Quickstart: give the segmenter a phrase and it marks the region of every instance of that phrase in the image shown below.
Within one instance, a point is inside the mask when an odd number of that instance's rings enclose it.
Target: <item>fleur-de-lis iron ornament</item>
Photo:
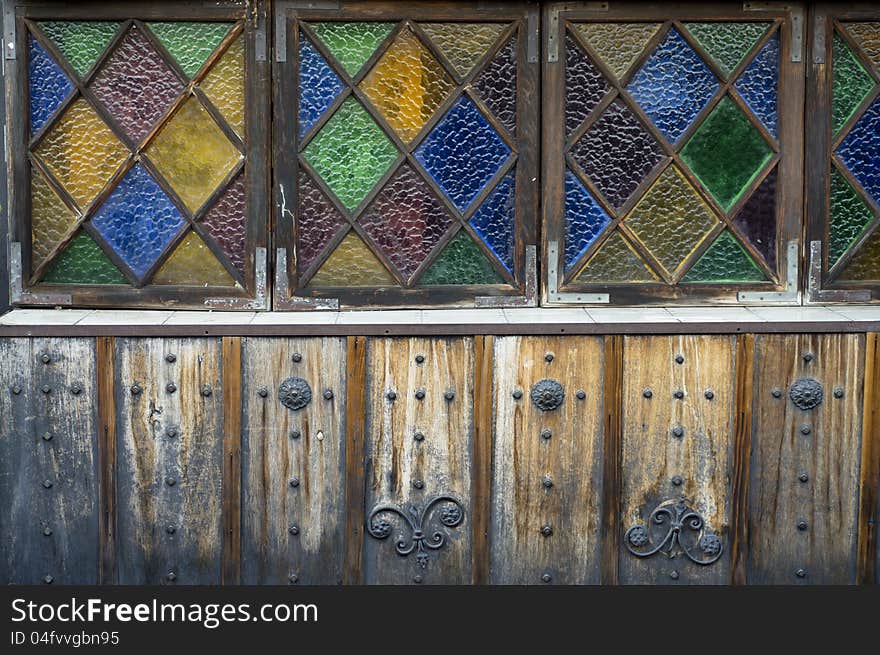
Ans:
[[[431,521],[437,519],[443,526],[454,528],[462,523],[464,516],[463,507],[457,499],[448,495],[440,495],[429,500],[421,509],[408,504],[403,507],[387,504],[379,504],[370,513],[367,523],[368,534],[377,539],[385,539],[391,534],[393,527],[392,523],[379,515],[396,514],[404,519],[411,535],[399,537],[395,545],[396,552],[402,557],[406,557],[415,552],[418,565],[423,569],[427,567],[429,557],[428,550],[440,550],[446,542],[446,535],[437,528],[431,533]]]
[[[719,535],[706,531],[704,519],[695,511],[688,507],[684,496],[677,499],[671,499],[663,502],[652,511],[647,522],[647,527],[643,525],[636,525],[629,528],[624,535],[624,543],[629,552],[640,558],[650,557],[661,551],[673,559],[682,553],[694,563],[701,565],[714,564],[721,556],[724,549]]]

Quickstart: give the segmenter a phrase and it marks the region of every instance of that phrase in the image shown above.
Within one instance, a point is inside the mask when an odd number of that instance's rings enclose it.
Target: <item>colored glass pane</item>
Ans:
[[[573,172],[567,169],[565,183],[565,265],[566,271],[573,265],[603,231],[611,219]]]
[[[839,279],[847,281],[875,281],[880,280],[880,231],[875,230],[874,234],[870,237],[865,245],[861,247],[840,275]]]
[[[769,24],[760,22],[705,22],[701,23],[686,23],[685,27],[695,38],[700,45],[721,69],[725,76],[729,76],[737,67],[746,55],[755,45],[767,30]]]
[[[768,41],[751,62],[737,81],[735,87],[753,113],[760,119],[772,136],[777,136],[778,109],[779,37],[778,31]]]
[[[575,281],[585,283],[627,283],[660,282],[659,278],[651,271],[629,243],[622,237],[620,231],[614,231],[589,260],[583,270],[578,275]]]
[[[875,100],[859,119],[837,149],[837,154],[840,160],[850,171],[858,182],[875,201],[880,203],[880,100]]]
[[[485,69],[474,81],[472,85],[473,89],[500,123],[512,134],[515,130],[516,122],[517,63],[516,58],[516,38],[511,38],[499,51]]]
[[[704,283],[739,283],[767,281],[766,275],[762,272],[753,259],[729,231],[725,230],[721,234],[684,277],[683,282]]]
[[[471,218],[470,224],[495,256],[500,260],[509,272],[513,271],[514,264],[513,260],[515,245],[515,172],[511,170],[500,182]]]
[[[466,77],[477,63],[497,40],[505,29],[506,25],[501,23],[424,23],[419,26],[437,46],[461,77]]]
[[[567,134],[570,134],[576,130],[611,89],[610,85],[571,35],[566,35],[565,94],[565,122]]]
[[[30,123],[31,134],[36,133],[73,90],[73,84],[61,68],[33,36],[29,36],[29,58],[28,79],[29,83]]]
[[[228,187],[202,219],[202,224],[209,234],[229,258],[235,268],[243,274],[246,255],[246,248],[247,240],[245,227],[246,221],[246,205],[244,181],[244,175],[240,174]]]
[[[336,208],[305,172],[301,170],[299,180],[297,222],[297,239],[296,262],[298,273],[303,276],[331,240],[347,222]]]
[[[191,229],[170,256],[160,267],[151,282],[158,285],[174,285],[208,287],[227,287],[234,286],[235,282],[228,272],[197,233]]]
[[[308,145],[304,152],[304,157],[347,209],[352,210],[356,208],[385,173],[398,155],[396,148],[358,101],[350,96],[339,108]]]
[[[149,27],[176,61],[185,74],[190,78],[194,77],[208,58],[219,45],[229,32],[231,25],[224,23],[196,22],[157,22],[148,24]]]
[[[220,112],[224,118],[240,137],[244,135],[245,112],[244,63],[244,38],[239,36],[229,47],[219,60],[210,70],[199,85],[211,102]]]
[[[311,42],[301,33],[299,48],[299,96],[298,117],[299,135],[301,139],[331,105],[343,88],[342,82]]]
[[[770,172],[758,188],[749,198],[734,218],[733,222],[739,232],[762,256],[764,260],[771,269],[775,269],[777,264],[777,255],[776,251],[777,211],[776,198],[778,167]]]
[[[56,246],[65,238],[77,221],[77,215],[64,204],[60,198],[49,185],[43,176],[36,168],[32,168],[31,181],[32,261],[34,268],[45,260]]]
[[[682,158],[723,208],[729,210],[772,156],[772,152],[765,140],[740,109],[729,97],[725,96],[714,109],[681,151]]]
[[[127,280],[90,236],[84,232],[80,232],[50,265],[42,279],[43,283],[66,284],[82,284],[117,285],[128,284]]]
[[[353,287],[396,286],[396,283],[388,271],[355,232],[351,230],[322,265],[310,282],[310,286],[321,287]]]
[[[840,258],[863,233],[873,220],[873,214],[864,201],[858,195],[846,179],[836,168],[832,168],[830,184],[830,214],[828,252],[828,258],[829,268],[833,267]]]
[[[359,85],[361,89],[404,143],[408,143],[416,136],[453,89],[454,83],[437,61],[409,29],[403,29]]]
[[[78,75],[83,79],[115,35],[121,24],[117,22],[91,21],[48,21],[39,23],[39,27],[52,41]]]
[[[504,281],[480,249],[463,229],[449,243],[421,277],[418,284],[424,286],[482,284],[503,284]]]
[[[193,96],[186,101],[160,131],[147,150],[149,157],[181,199],[192,212],[197,211],[221,184],[242,157],[200,102]]]
[[[643,52],[648,42],[657,32],[662,23],[598,23],[577,23],[574,27],[619,80],[623,78],[625,74],[632,66]]]
[[[843,39],[835,33],[833,45],[832,84],[832,121],[833,131],[835,135],[849,119],[874,86],[875,82]]]
[[[880,22],[861,22],[857,23],[845,23],[844,25],[847,31],[853,38],[875,67],[880,68]]]
[[[327,22],[314,24],[312,28],[331,53],[351,77],[356,75],[379,46],[388,36],[394,27],[393,23],[363,22]]]
[[[76,201],[81,209],[87,207],[128,156],[128,152],[84,99],[80,98],[70,105],[60,119],[51,129],[40,143],[35,152]]]
[[[441,119],[417,149],[415,156],[441,188],[460,210],[464,211],[492,178],[510,154],[510,149],[470,100],[463,95]]]

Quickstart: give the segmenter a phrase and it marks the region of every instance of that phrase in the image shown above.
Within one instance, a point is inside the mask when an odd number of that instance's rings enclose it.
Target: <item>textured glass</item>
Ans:
[[[304,157],[347,209],[354,210],[362,201],[398,156],[396,148],[358,101],[351,97],[346,100],[305,149]]]
[[[733,237],[729,231],[725,230],[694,265],[684,278],[682,282],[707,283],[737,283],[765,281],[767,278],[741,244]]]
[[[760,254],[771,269],[775,269],[777,261],[776,246],[777,214],[776,210],[777,168],[772,170],[754,193],[749,198],[732,221],[739,231]]]
[[[578,23],[573,26],[618,79],[622,79],[643,52],[648,42],[657,32],[662,23],[600,23]]]
[[[437,183],[460,210],[464,211],[495,174],[510,154],[510,149],[470,100],[463,95],[438,123],[416,150],[415,156]]]
[[[350,76],[354,77],[360,70],[379,46],[388,36],[394,27],[393,23],[359,22],[329,22],[315,24],[311,27],[336,59]]]
[[[87,207],[128,156],[128,151],[112,133],[86,101],[81,98],[70,105],[61,118],[46,135],[35,152],[76,201],[81,209]]]
[[[405,280],[409,281],[418,268],[425,260],[452,225],[453,219],[424,181],[410,166],[403,164],[367,208],[359,221],[363,228],[386,258]]]
[[[771,157],[773,153],[765,140],[740,109],[729,97],[725,96],[694,134],[681,151],[682,158],[723,208],[729,210]]]
[[[309,268],[331,240],[347,222],[332,203],[331,203],[303,170],[299,176],[297,225],[297,239],[296,262],[298,272],[301,276]]]
[[[857,108],[874,86],[874,81],[843,39],[835,33],[833,45],[832,82],[832,121],[833,131],[835,135],[849,119]]]
[[[861,22],[857,23],[844,23],[846,29],[867,56],[874,66],[880,68],[880,22]]]
[[[121,24],[116,22],[88,21],[51,21],[39,23],[40,28],[52,41],[78,75],[83,79],[115,35]]]
[[[627,85],[627,89],[664,136],[672,143],[677,141],[718,90],[718,82],[704,62],[673,27]]]
[[[856,123],[837,150],[837,154],[842,163],[846,166],[865,190],[876,202],[880,202],[880,100],[875,100]]]
[[[224,118],[239,136],[244,136],[245,108],[244,65],[244,37],[240,36],[235,40],[203,79],[200,86],[214,106],[218,109]]]
[[[571,35],[566,35],[565,88],[565,119],[566,131],[569,135],[577,129],[612,88],[579,45]]]
[[[301,33],[299,51],[299,102],[298,109],[299,135],[301,139],[331,105],[343,88],[342,82],[311,42]]]
[[[161,265],[152,280],[152,284],[163,285],[174,285],[208,287],[227,287],[234,286],[235,282],[226,269],[206,245],[200,236],[195,232],[191,230],[184,238],[167,260]]]
[[[139,143],[150,131],[157,121],[161,118],[183,90],[182,83],[139,28],[133,26],[124,36],[97,73],[90,85],[91,90],[132,141]]]
[[[769,23],[739,22],[707,22],[703,23],[686,23],[685,27],[695,38],[700,45],[722,70],[725,76],[729,76],[735,70],[742,60],[764,34],[768,27]]]
[[[90,236],[83,232],[79,232],[71,241],[64,251],[51,263],[42,279],[43,283],[68,284],[80,284],[117,285],[129,284],[127,280]]]
[[[828,253],[829,268],[833,267],[850,246],[862,235],[864,231],[873,220],[873,214],[866,204],[858,195],[843,175],[832,167],[830,186],[830,215]]]
[[[92,218],[92,223],[112,248],[138,277],[142,278],[159,257],[170,241],[178,234],[185,223],[185,219],[142,164],[138,163],[122,178],[117,186]]]
[[[183,71],[189,78],[193,78],[205,62],[229,32],[231,25],[224,23],[192,22],[164,22],[160,23],[148,23],[149,27],[180,66]]]
[[[664,157],[659,144],[625,105],[615,100],[596,122],[575,145],[571,151],[573,157],[609,203],[617,209],[623,206],[645,177]]]
[[[207,111],[195,97],[190,97],[157,135],[147,150],[147,154],[168,182],[190,210],[194,212],[203,205],[241,159],[241,153],[232,144]]]
[[[37,132],[73,89],[73,84],[64,72],[33,36],[29,36],[29,67],[28,72],[30,112],[30,127],[32,136]]]
[[[880,231],[875,231],[864,246],[858,251],[840,275],[838,279],[850,281],[875,281],[880,280]]]
[[[243,274],[246,254],[246,204],[244,182],[244,175],[240,174],[229,186],[206,214],[202,221],[203,226],[228,257],[236,269]]]
[[[321,287],[359,287],[382,286],[397,286],[397,284],[385,267],[354,231],[350,231],[328,258],[309,282],[310,286]]]
[[[408,143],[416,136],[453,89],[454,83],[438,62],[409,29],[403,29],[359,85],[362,90],[390,126],[398,135],[404,143]]]
[[[424,23],[419,26],[437,46],[461,77],[466,77],[477,63],[497,40],[505,29],[506,25],[502,23]]]
[[[777,137],[778,107],[779,33],[777,32],[768,41],[751,62],[737,81],[735,87],[753,113],[760,119],[772,136]]]
[[[512,273],[514,265],[513,260],[515,244],[515,212],[516,208],[515,187],[515,171],[511,171],[503,178],[470,220],[470,224],[495,256],[500,260],[508,271]]]
[[[611,219],[580,181],[573,172],[567,169],[565,181],[565,267],[566,271],[572,266],[603,231]]]
[[[629,243],[622,237],[620,231],[614,231],[587,263],[584,269],[578,275],[575,281],[586,283],[617,283],[660,282],[659,278],[651,271]]]
[[[50,255],[52,251],[67,235],[73,227],[77,220],[77,215],[66,206],[37,169],[33,167],[31,175],[31,213],[32,235],[32,262],[35,267],[40,264]]]
[[[712,211],[677,167],[672,165],[667,167],[642,198],[625,220],[626,224],[670,275],[674,275],[682,264],[718,224],[718,220]]]
[[[500,123],[512,134],[515,132],[516,120],[517,65],[516,56],[516,41],[513,36],[499,51],[485,69],[474,81],[472,85],[473,89]]]
[[[423,286],[481,284],[504,284],[503,280],[480,249],[464,230],[460,230],[444,249],[419,280],[419,284]]]

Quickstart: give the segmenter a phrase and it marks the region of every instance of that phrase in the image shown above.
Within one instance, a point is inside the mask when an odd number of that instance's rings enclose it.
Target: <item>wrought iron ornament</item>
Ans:
[[[310,386],[306,380],[298,377],[291,377],[283,381],[279,387],[278,398],[282,405],[294,411],[301,409],[308,405],[311,400],[312,394]]]
[[[637,525],[629,528],[624,535],[624,543],[629,552],[640,558],[650,557],[661,551],[672,559],[682,554],[695,563],[701,565],[709,565],[717,561],[722,555],[723,545],[719,535],[706,531],[704,520],[698,513],[687,506],[684,496],[677,499],[671,499],[663,502],[654,509],[648,518],[647,526]]]
[[[558,381],[551,379],[542,379],[533,386],[530,395],[532,401],[537,407],[543,411],[551,411],[560,407],[564,399],[564,388]]]
[[[396,552],[404,558],[415,552],[419,568],[426,569],[429,557],[428,550],[440,550],[446,542],[446,535],[437,528],[431,532],[432,520],[438,520],[444,527],[453,528],[463,523],[464,511],[460,502],[452,496],[440,495],[429,500],[421,510],[410,504],[403,507],[387,504],[377,505],[371,512],[367,521],[367,528],[370,535],[377,539],[386,539],[391,533],[394,525],[388,520],[379,516],[383,514],[395,514],[403,518],[410,531],[410,536],[401,535],[395,545]]]
[[[816,380],[811,378],[803,378],[798,380],[791,386],[789,395],[795,406],[802,410],[809,410],[814,408],[821,404],[823,400],[824,394],[822,385]]]

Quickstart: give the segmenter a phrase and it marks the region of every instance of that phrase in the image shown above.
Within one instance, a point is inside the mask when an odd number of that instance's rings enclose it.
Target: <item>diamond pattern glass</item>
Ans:
[[[56,246],[66,237],[76,223],[77,215],[66,206],[37,169],[32,167],[31,178],[31,212],[32,246],[32,261],[34,268],[45,260]]]
[[[44,125],[46,121],[58,108],[73,90],[73,84],[61,68],[34,37],[29,35],[29,66],[28,71],[31,135],[35,134]]]
[[[777,264],[776,241],[776,222],[777,208],[776,199],[778,166],[770,172],[758,188],[750,197],[733,219],[733,223],[739,231],[754,248],[758,251],[771,269],[775,269]]]
[[[464,230],[460,230],[418,281],[421,286],[431,286],[477,284],[502,284],[504,281],[480,249]]]
[[[779,35],[777,31],[768,41],[751,62],[737,81],[735,87],[745,101],[750,110],[759,118],[773,137],[777,137],[778,107],[779,45]]]
[[[189,78],[194,78],[207,59],[211,55],[228,33],[231,26],[225,23],[193,22],[158,22],[148,24],[149,28],[157,37]]]
[[[39,23],[39,27],[52,41],[80,78],[84,78],[115,35],[121,24],[116,22],[96,21],[48,21]]]
[[[660,29],[662,23],[611,23],[597,22],[575,24],[574,28],[583,38],[608,67],[618,80],[622,80],[627,72],[635,63],[644,50],[650,40]]]
[[[835,33],[833,42],[832,55],[833,59],[832,68],[832,123],[833,131],[835,135],[849,119],[874,86],[874,81],[846,43],[839,35]]]
[[[512,135],[515,131],[516,123],[517,66],[516,57],[516,40],[512,37],[499,51],[482,73],[475,79],[472,86],[474,90],[496,118]]]
[[[768,29],[769,24],[760,22],[705,22],[703,23],[686,23],[685,27],[720,68],[727,78],[731,75],[743,59]]]
[[[573,37],[569,33],[566,37],[565,87],[565,119],[566,131],[569,135],[577,129],[612,88]]]
[[[152,283],[160,285],[173,285],[207,287],[229,287],[234,285],[234,281],[224,267],[197,233],[191,230],[187,234],[171,255],[161,266],[153,278]]]
[[[353,287],[396,286],[395,280],[379,260],[370,250],[363,241],[354,231],[350,231],[319,269],[310,282],[310,286],[319,287]]]
[[[610,222],[610,218],[601,206],[584,186],[573,172],[567,169],[565,180],[565,267],[567,271],[574,264],[604,230]]]
[[[828,262],[829,268],[833,267],[842,256],[864,232],[874,219],[873,214],[865,202],[858,195],[843,175],[835,169],[832,169],[830,185],[830,217],[828,243]]]
[[[867,109],[841,143],[836,152],[839,159],[852,174],[865,191],[870,195],[875,202],[880,201],[880,99],[876,99]]]
[[[880,279],[880,231],[875,230],[873,234],[855,255],[838,278],[845,281],[875,281]]]
[[[301,33],[299,49],[299,93],[298,126],[300,139],[304,136],[331,105],[343,88],[341,80],[324,59],[312,43]]]
[[[72,239],[70,243],[56,259],[51,263],[42,279],[43,283],[58,284],[89,285],[126,285],[128,281],[110,260],[93,239],[86,232],[81,232]]]
[[[880,67],[880,22],[859,22],[857,23],[845,23],[844,26],[846,30],[853,38],[865,54],[875,67]]]
[[[620,231],[614,231],[590,259],[584,268],[578,275],[576,281],[584,283],[655,283],[661,280],[651,271],[629,243],[622,237]]]
[[[202,225],[227,256],[238,271],[243,274],[246,256],[247,237],[246,232],[246,203],[244,181],[244,175],[240,174],[227,188],[217,201],[206,214],[202,221]]]
[[[461,77],[466,77],[485,54],[498,39],[507,26],[501,23],[423,23],[419,26],[432,40]]]
[[[514,266],[516,197],[515,190],[515,172],[509,172],[499,183],[471,219],[470,224],[495,256],[503,263],[508,272],[513,272]]]
[[[741,244],[732,236],[730,232],[725,230],[696,263],[684,278],[683,282],[706,283],[737,283],[765,281],[767,278]]]
[[[301,277],[311,266],[334,236],[339,232],[343,225],[347,225],[346,220],[304,171],[299,174],[297,222],[297,240],[296,261],[298,273]]]
[[[328,22],[315,24],[311,27],[348,74],[353,77],[360,71],[379,46],[389,35],[395,26],[391,23],[371,22]]]
[[[233,42],[222,56],[206,75],[200,85],[210,101],[220,112],[224,118],[240,137],[244,136],[245,115],[244,44],[244,38],[240,36]]]

